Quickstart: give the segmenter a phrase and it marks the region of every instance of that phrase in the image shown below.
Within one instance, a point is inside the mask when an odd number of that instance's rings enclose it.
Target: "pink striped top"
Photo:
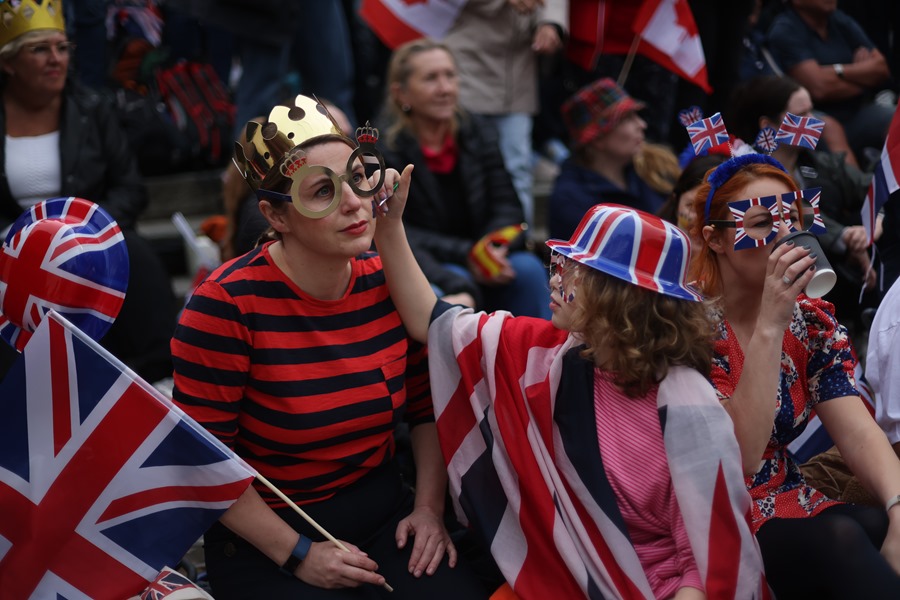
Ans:
[[[704,590],[673,489],[657,409],[657,387],[642,398],[629,398],[614,383],[608,373],[595,368],[594,387],[595,415],[599,444],[605,471],[636,552],[656,598],[670,598],[682,587],[689,586]]]

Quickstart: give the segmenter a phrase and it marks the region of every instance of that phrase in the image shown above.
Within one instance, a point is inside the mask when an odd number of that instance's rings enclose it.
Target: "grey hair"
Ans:
[[[53,29],[41,29],[29,31],[12,40],[0,48],[0,64],[5,63],[15,57],[26,44],[42,39],[50,33],[61,33],[57,30]]]

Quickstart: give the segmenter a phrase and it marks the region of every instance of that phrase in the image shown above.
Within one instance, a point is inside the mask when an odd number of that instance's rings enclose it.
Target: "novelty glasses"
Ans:
[[[775,195],[734,201],[727,204],[735,220],[709,220],[709,224],[716,227],[736,228],[734,249],[739,250],[759,247],[771,243],[775,238],[783,221],[791,232],[803,230],[818,235],[825,233],[826,229],[819,210],[821,188],[812,188],[799,191],[781,194],[779,203],[779,196]]]

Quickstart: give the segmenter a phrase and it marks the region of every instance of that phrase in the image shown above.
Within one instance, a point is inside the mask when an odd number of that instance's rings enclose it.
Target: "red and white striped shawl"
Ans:
[[[435,319],[429,331],[429,364],[437,425],[457,515],[464,524],[476,527],[485,538],[502,572],[520,598],[653,598],[651,590],[630,540],[602,465],[593,412],[593,365],[578,356],[579,340],[545,321],[514,317],[502,311],[488,315],[454,306]],[[750,498],[746,490],[732,425],[708,381],[693,369],[674,368],[659,386],[658,407],[674,487],[708,599],[768,599],[759,550],[747,522]]]

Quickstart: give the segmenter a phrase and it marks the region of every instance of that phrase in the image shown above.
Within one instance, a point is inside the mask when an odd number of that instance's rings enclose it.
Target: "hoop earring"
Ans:
[[[401,111],[405,113],[409,113],[411,111],[411,107],[409,104],[405,104],[405,103],[401,105]]]

